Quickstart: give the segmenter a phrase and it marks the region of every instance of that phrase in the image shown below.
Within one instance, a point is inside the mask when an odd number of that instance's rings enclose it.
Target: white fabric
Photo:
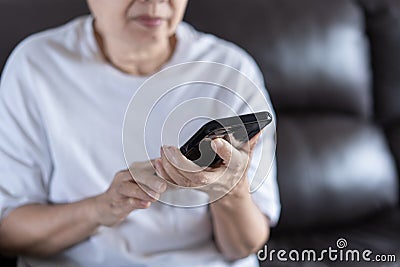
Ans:
[[[61,27],[40,33],[28,38],[17,47],[11,56],[2,75],[0,97],[0,219],[19,206],[30,203],[64,203],[77,201],[104,192],[110,184],[116,172],[126,168],[121,138],[124,115],[130,99],[147,77],[137,77],[125,74],[114,68],[103,59],[93,35],[92,18],[88,16],[79,18]],[[25,257],[19,259],[19,266],[216,266],[258,266],[254,255],[234,263],[224,261],[211,239],[212,233],[211,219],[207,206],[187,209],[156,203],[148,209],[132,212],[123,224],[112,228],[102,227],[89,239],[49,259],[42,259]],[[210,35],[199,33],[186,23],[180,23],[177,32],[178,44],[174,55],[164,68],[183,62],[196,61],[210,61],[224,63],[243,72],[263,88],[262,76],[252,59],[238,47]],[[280,208],[274,167],[269,177],[259,190],[253,194],[254,201],[271,220],[273,225],[278,221]],[[158,157],[160,141],[155,141],[150,157]],[[159,133],[149,132],[147,138],[159,140]],[[160,116],[169,112],[160,105]],[[273,139],[264,134],[266,143]],[[254,163],[249,171],[254,173]],[[238,112],[246,111],[236,107]]]

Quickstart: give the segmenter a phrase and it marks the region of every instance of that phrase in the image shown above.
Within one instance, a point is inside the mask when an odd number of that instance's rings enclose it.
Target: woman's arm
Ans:
[[[116,174],[112,183],[107,191],[97,196],[73,203],[56,205],[31,204],[17,208],[5,217],[0,223],[0,250],[10,255],[23,254],[42,256],[48,256],[57,253],[90,237],[100,225],[112,226],[124,220],[129,213],[136,209],[146,209],[161,196],[159,195],[166,190],[166,183],[154,175],[154,169],[150,162],[134,163],[132,169],[136,180],[133,179],[129,171],[121,171]],[[147,189],[146,193],[141,189],[144,185]]]
[[[219,200],[210,204],[210,208],[213,220],[214,233],[217,245],[221,252],[230,260],[234,260],[246,257],[254,253],[263,246],[269,237],[269,220],[258,208],[253,201],[249,192],[247,179],[243,178],[235,188],[228,194]]]
[[[93,208],[95,200],[93,198],[69,204],[55,205],[30,204],[16,209],[3,219],[0,224],[0,247],[3,252],[11,255],[24,254],[43,256],[54,254],[66,248],[82,241],[89,237],[97,228],[100,225],[97,220]]]

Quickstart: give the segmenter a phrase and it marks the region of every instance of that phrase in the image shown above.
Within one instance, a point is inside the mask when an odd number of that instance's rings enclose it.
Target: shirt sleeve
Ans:
[[[28,51],[26,46],[20,45],[12,54],[7,63],[1,78],[0,89],[0,221],[14,209],[23,205],[34,203],[47,203],[48,183],[52,168],[51,160],[44,128],[36,99],[34,84],[32,77],[32,68],[29,64]]]
[[[253,200],[260,210],[269,218],[271,226],[275,226],[278,222],[281,208],[279,194],[277,179],[277,172],[275,155],[276,145],[276,118],[274,110],[264,83],[263,75],[254,60],[249,55],[244,55],[244,61],[242,69],[245,74],[258,88],[258,92],[253,92],[247,96],[246,101],[253,110],[246,110],[246,112],[251,112],[263,110],[268,110],[271,114],[274,120],[263,131],[261,136],[254,150],[248,172],[248,177]],[[241,112],[246,113],[242,110]]]
[[[277,175],[275,158],[270,158],[267,154],[268,159],[263,159],[263,146],[260,144],[269,138],[267,136],[262,139],[264,140],[259,140],[254,152],[250,167],[248,171],[249,182],[253,200],[260,210],[269,218],[271,226],[276,226],[279,219],[281,208],[279,198],[279,192],[277,182]]]

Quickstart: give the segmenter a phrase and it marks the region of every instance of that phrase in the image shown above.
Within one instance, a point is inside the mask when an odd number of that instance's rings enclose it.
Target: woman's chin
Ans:
[[[139,42],[141,43],[146,42],[150,42],[161,41],[169,38],[170,34],[169,35],[170,32],[165,25],[161,25],[152,27],[145,27],[141,25],[135,24],[137,25],[132,25],[129,30],[130,34],[128,35],[133,36],[132,41],[135,42]]]

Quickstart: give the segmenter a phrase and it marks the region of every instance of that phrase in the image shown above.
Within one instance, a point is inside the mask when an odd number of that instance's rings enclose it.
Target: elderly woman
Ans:
[[[130,99],[147,78],[159,71],[180,63],[202,61],[222,63],[242,72],[263,89],[262,77],[253,60],[243,51],[234,45],[207,34],[200,33],[182,21],[188,0],[88,0],[92,15],[75,19],[64,26],[31,36],[18,46],[9,59],[1,80],[0,103],[0,246],[2,252],[19,256],[18,266],[253,266],[258,266],[254,253],[268,240],[270,226],[276,223],[279,215],[279,202],[273,168],[264,184],[253,195],[249,191],[250,167],[246,162],[258,145],[257,138],[250,139],[248,149],[234,147],[224,140],[218,138],[212,142],[212,147],[225,162],[234,162],[234,168],[223,164],[218,167],[201,170],[195,175],[178,167],[192,164],[176,147],[154,145],[159,154],[149,161],[137,151],[137,163],[131,162],[131,171],[127,170],[121,140],[123,120]],[[206,181],[219,171],[227,178],[236,177],[239,181],[234,188],[208,205],[184,208],[157,201],[168,191],[168,183],[189,187],[198,185],[199,180]],[[169,113],[167,105],[159,107],[159,116]],[[252,102],[255,92],[246,92],[246,101]],[[205,92],[198,90],[189,97],[194,98]],[[223,99],[225,95],[212,93],[211,97]],[[232,108],[237,112],[245,111],[233,103]],[[264,142],[273,142],[272,136],[265,136]],[[138,135],[143,134],[143,129],[137,129]],[[176,103],[182,100],[176,95]]]

